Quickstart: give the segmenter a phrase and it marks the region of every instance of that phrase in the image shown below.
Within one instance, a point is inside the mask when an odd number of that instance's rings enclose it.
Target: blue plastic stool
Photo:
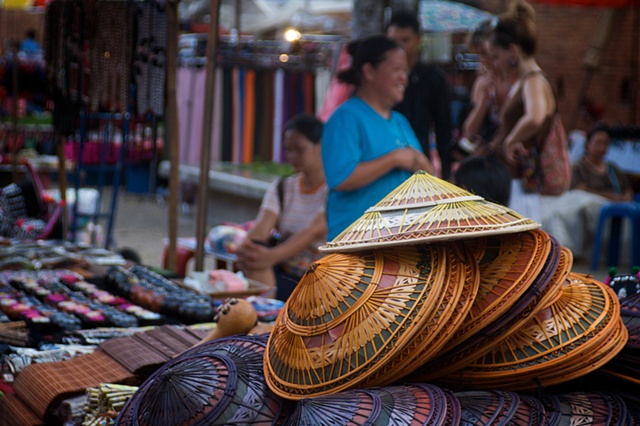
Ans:
[[[627,203],[611,203],[601,206],[593,250],[592,263],[591,267],[593,271],[597,271],[604,230],[607,220],[611,219],[611,224],[609,244],[608,266],[618,266],[620,246],[620,238],[622,219],[626,217],[631,221],[632,230],[631,243],[631,265],[640,265],[640,204],[635,202]]]

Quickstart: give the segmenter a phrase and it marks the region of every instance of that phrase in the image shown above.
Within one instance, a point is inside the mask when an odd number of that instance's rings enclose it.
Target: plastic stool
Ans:
[[[604,229],[608,219],[611,219],[611,226],[609,244],[608,266],[618,266],[620,243],[620,236],[622,219],[626,217],[631,221],[632,230],[631,243],[631,265],[640,265],[640,204],[633,202],[628,203],[612,203],[606,204],[601,207],[599,217],[593,250],[592,263],[591,267],[594,272],[598,269],[599,257],[601,250]]]
[[[195,250],[194,250],[183,245],[177,244],[176,247],[176,271],[175,271],[178,275],[185,276],[187,263],[195,254]],[[168,269],[168,258],[169,246],[170,245],[166,244],[163,251],[163,268]]]

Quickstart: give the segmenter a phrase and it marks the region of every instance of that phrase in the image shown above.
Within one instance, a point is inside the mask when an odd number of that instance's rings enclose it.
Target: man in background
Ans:
[[[19,46],[19,51],[27,54],[33,56],[37,55],[41,53],[41,48],[39,44],[36,39],[36,31],[30,27],[25,34],[25,38],[21,42]]]
[[[452,131],[450,109],[450,96],[446,73],[436,65],[421,63],[420,58],[421,33],[418,19],[414,14],[404,11],[398,11],[393,13],[387,29],[387,36],[397,41],[406,51],[410,71],[403,101],[394,108],[406,116],[417,136],[426,155],[430,154],[429,138],[430,130],[434,130],[437,149],[441,164],[443,180],[449,178],[451,165],[449,155],[451,136]]]

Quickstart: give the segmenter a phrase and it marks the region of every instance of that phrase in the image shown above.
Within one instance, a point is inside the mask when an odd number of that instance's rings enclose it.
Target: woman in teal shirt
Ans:
[[[349,52],[352,57],[352,66],[338,75],[339,80],[355,85],[355,94],[335,111],[325,125],[321,149],[326,180],[330,190],[327,205],[328,239],[332,240],[366,211],[418,170],[433,172],[433,167],[424,153],[407,119],[401,114],[392,110],[393,106],[402,100],[407,83],[408,69],[406,55],[398,43],[384,36],[373,36],[360,41],[352,42],[349,46]]]

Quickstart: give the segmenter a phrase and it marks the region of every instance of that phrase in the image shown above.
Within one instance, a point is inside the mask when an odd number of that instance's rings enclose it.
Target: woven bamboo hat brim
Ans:
[[[380,397],[382,403],[380,412],[375,424],[380,425],[400,424],[405,425],[430,426],[443,425],[447,415],[447,399],[443,390],[438,387],[426,384],[410,385],[391,386],[367,389],[369,392]]]
[[[621,317],[627,329],[629,334],[629,338],[627,343],[627,347],[631,349],[640,350],[640,313],[631,312],[621,309]]]
[[[130,419],[132,425],[158,425],[162,424],[181,425],[248,424],[275,424],[279,421],[284,401],[272,393],[266,385],[262,368],[267,336],[242,336],[238,335],[201,344],[183,353],[163,366],[145,381],[127,403],[121,413],[122,421]]]
[[[540,228],[539,224],[506,207],[486,200],[447,182],[423,172],[417,172],[366,212],[339,235],[319,250],[327,252],[344,252],[391,246],[432,242],[518,232]]]
[[[322,426],[345,425],[361,425],[374,426],[381,410],[381,400],[378,395],[363,389],[351,389],[328,395],[306,398],[298,401],[293,411],[287,419],[285,426]]]
[[[381,250],[351,254],[330,254],[313,263],[298,284],[277,318],[265,352],[265,372],[267,383],[276,394],[291,399],[300,399],[306,396],[321,395],[359,386],[398,354],[420,331],[438,308],[437,304],[446,288],[445,282],[447,255],[443,245],[402,247],[394,250]]]
[[[621,310],[627,311],[630,313],[635,313],[640,316],[640,293],[638,293],[627,297],[620,300]]]
[[[486,327],[512,307],[516,302],[535,280],[542,270],[551,252],[552,242],[548,234],[540,230],[497,236],[487,238],[483,258],[479,261],[480,275],[480,288],[468,316],[442,352],[447,352],[477,333]]]
[[[397,382],[399,378],[408,375],[436,355],[453,335],[467,315],[476,296],[479,286],[478,264],[474,260],[466,245],[453,242],[444,245],[446,251],[447,261],[442,295],[439,300],[435,302],[437,308],[421,329],[408,344],[374,374],[359,386],[365,387],[382,386]]]
[[[439,354],[436,359],[424,365],[412,374],[410,381],[431,381],[437,378],[459,370],[488,352],[494,347],[522,328],[530,319],[534,315],[560,297],[565,282],[570,271],[573,259],[571,251],[558,245],[552,238],[552,248],[544,268],[548,273],[540,273],[534,282],[523,295],[517,304],[492,323],[463,342],[452,350]],[[553,271],[551,278],[546,275]]]
[[[455,387],[463,383],[468,388],[498,386],[502,389],[521,390],[530,389],[540,385],[551,385],[579,377],[599,367],[615,356],[624,346],[626,335],[619,313],[619,303],[614,293],[606,286],[584,275],[570,274],[568,284],[563,287],[563,296],[541,311],[522,328],[482,357],[458,372],[438,381]]]
[[[545,408],[541,400],[531,395],[525,394],[519,394],[520,400],[516,412],[508,425],[528,425],[526,426],[542,425],[546,425]]]
[[[547,395],[543,400],[545,407],[547,422],[550,425],[572,425],[617,426],[627,425],[627,408],[625,402],[614,394],[595,392],[572,392],[563,394],[551,395]]]
[[[459,425],[461,421],[461,408],[460,403],[453,392],[447,389],[443,389],[446,397],[447,403],[447,411],[445,419],[443,426],[448,425]]]
[[[504,391],[492,390],[494,391],[467,391],[454,393],[460,402],[461,408],[461,424],[466,425],[507,425],[516,413],[521,399],[517,393]]]

